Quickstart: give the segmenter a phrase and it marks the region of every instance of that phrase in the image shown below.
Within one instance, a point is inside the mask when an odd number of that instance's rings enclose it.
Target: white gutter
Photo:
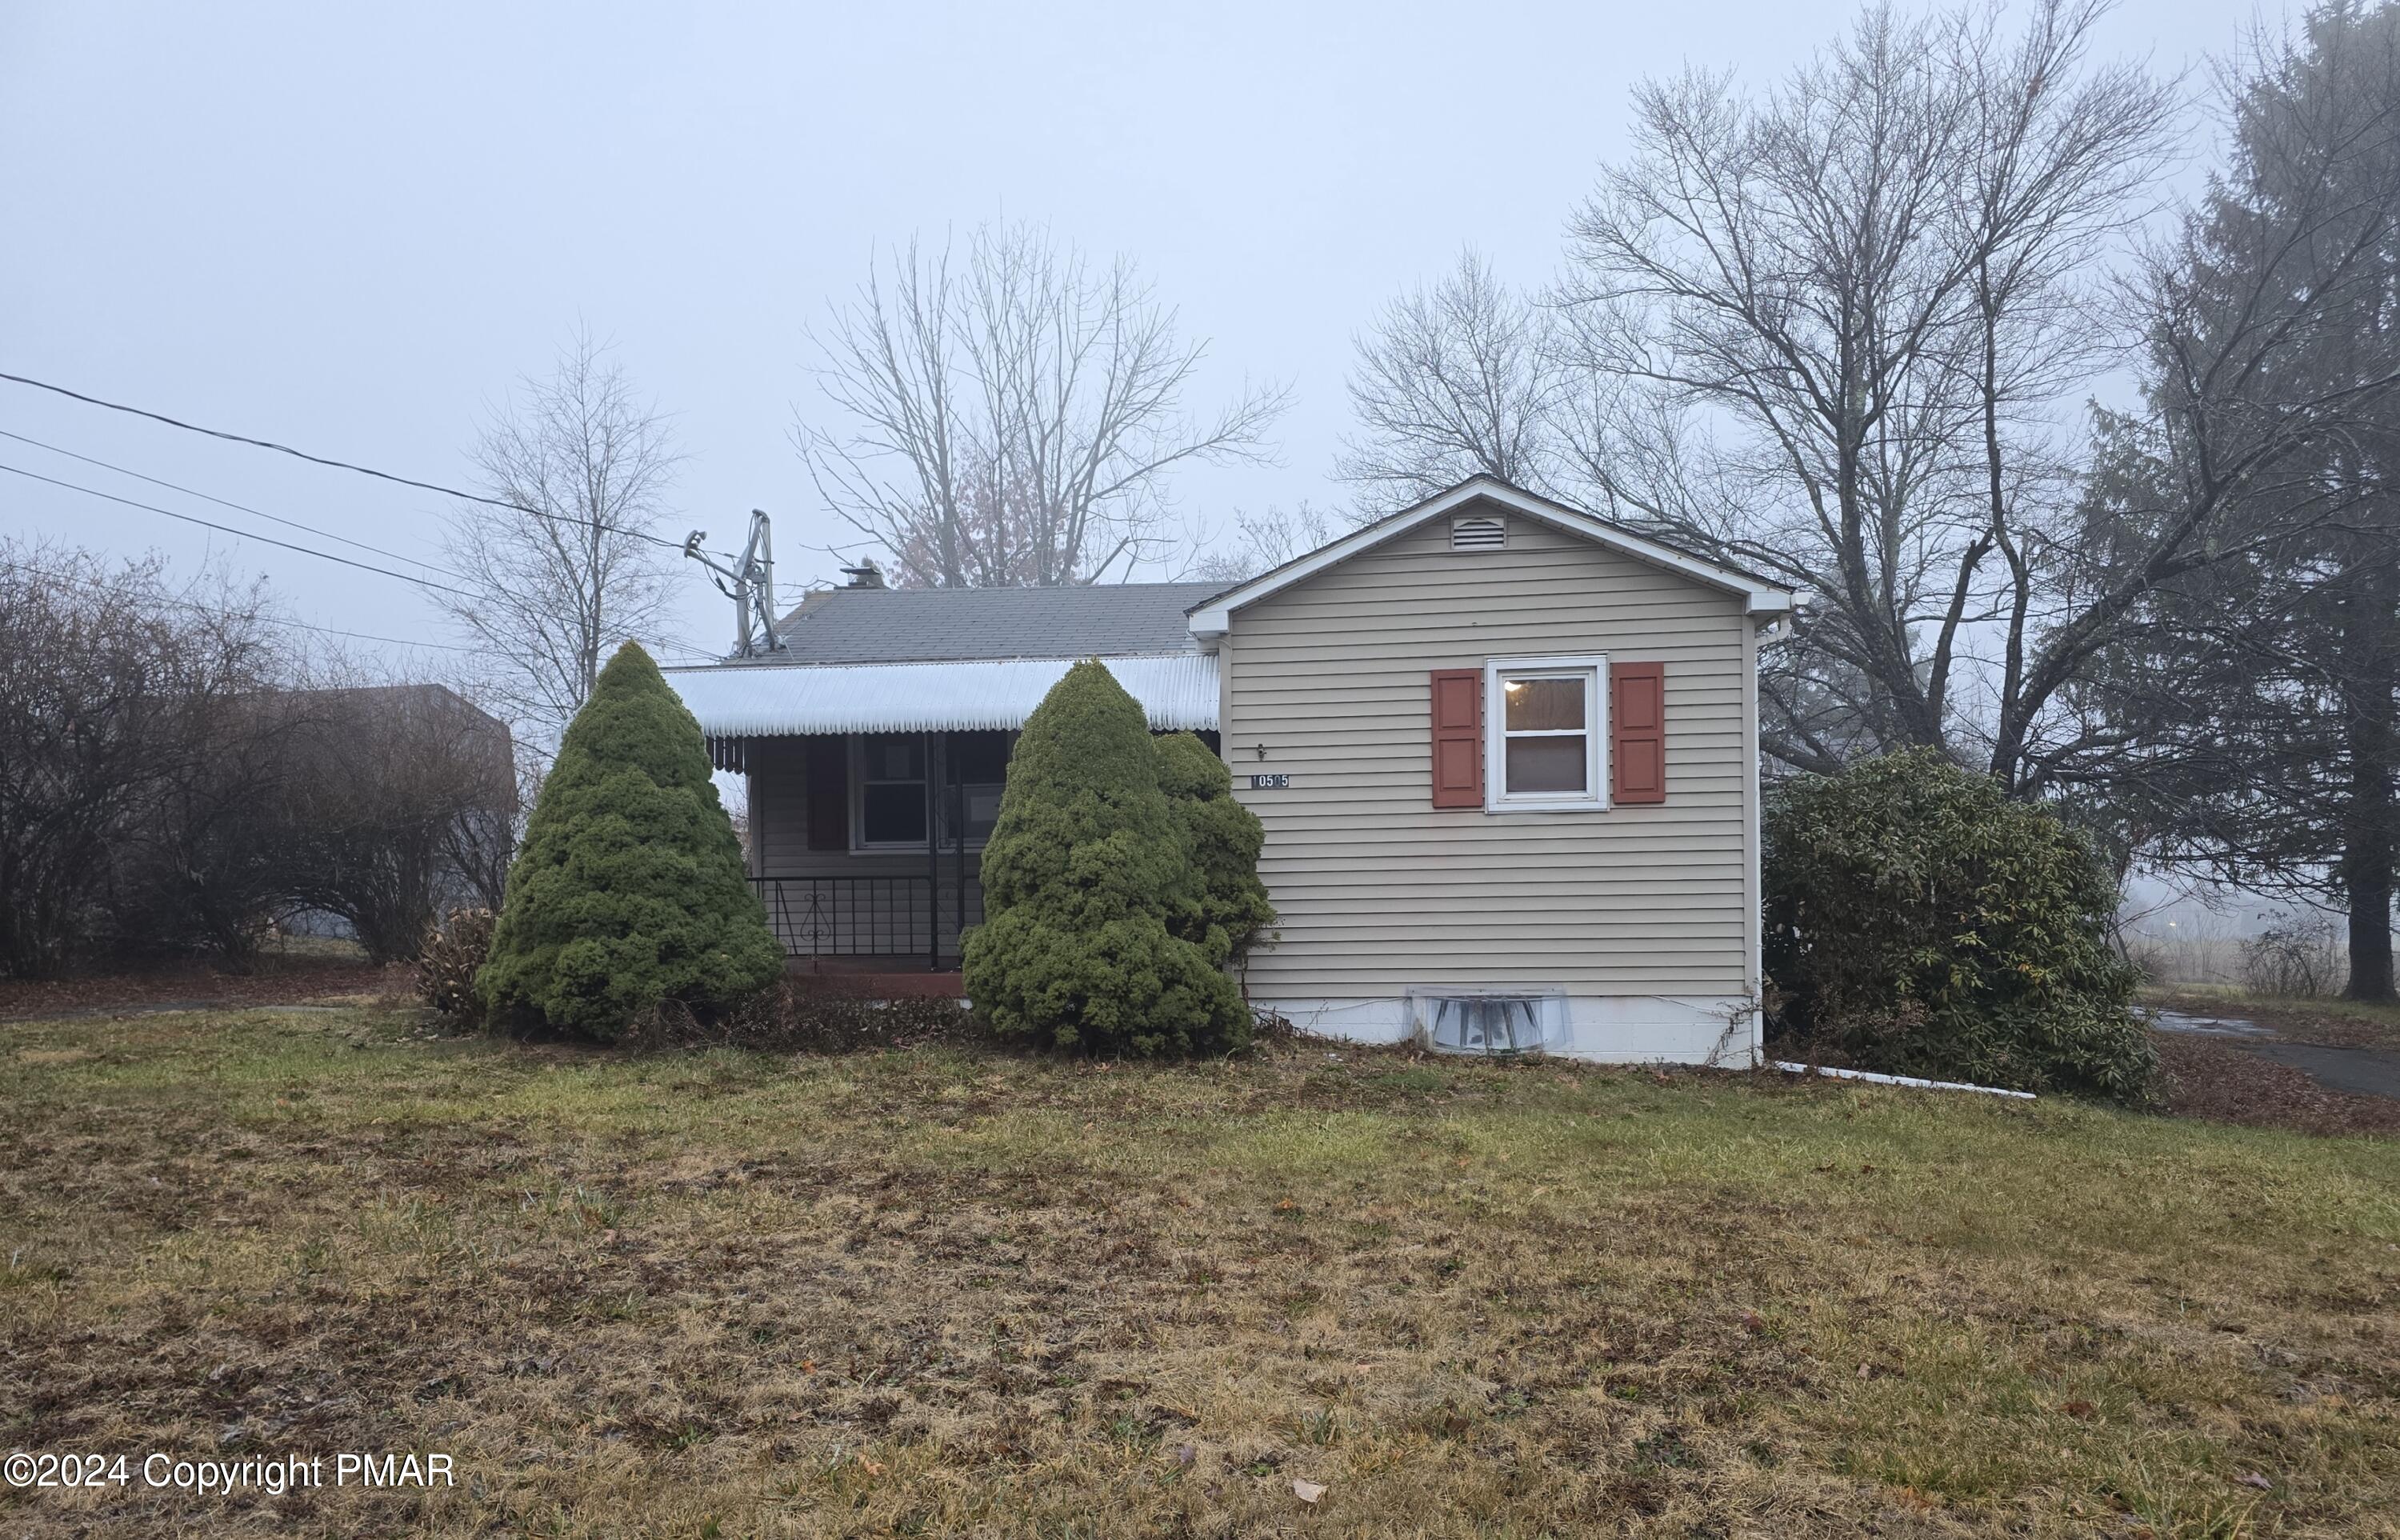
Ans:
[[[1810,1074],[1904,1087],[1977,1093],[2019,1099],[2037,1099],[2035,1093],[1984,1086],[1964,1083],[1945,1082],[1845,1069],[1810,1066],[1788,1061],[1774,1061],[1771,1067],[1781,1071],[1795,1074]]]

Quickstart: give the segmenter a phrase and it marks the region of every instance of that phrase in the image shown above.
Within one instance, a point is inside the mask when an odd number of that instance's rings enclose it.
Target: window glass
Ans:
[[[956,797],[963,797],[966,842],[971,846],[978,845],[988,839],[996,823],[1003,788],[999,784],[968,785],[959,788],[956,793],[945,791],[940,811],[942,840],[947,847],[957,838],[956,820],[958,809]]]
[[[944,844],[956,841],[959,804],[963,800],[966,841],[973,846],[987,840],[997,819],[1014,734],[1001,731],[958,733],[945,752],[948,771],[939,802],[939,825]]]
[[[1506,747],[1507,789],[1509,794],[1580,794],[1587,791],[1588,751],[1584,735],[1508,738]]]
[[[1512,678],[1504,683],[1506,729],[1511,732],[1529,730],[1581,730],[1585,726],[1585,680],[1583,676]]]
[[[869,781],[923,781],[923,743],[916,737],[869,737],[864,741],[865,778]]]
[[[862,844],[923,843],[925,837],[924,786],[921,783],[869,783],[862,789]]]
[[[866,737],[860,743],[861,780],[858,842],[863,845],[923,844],[927,838],[924,745],[920,737],[893,735]]]
[[[1591,794],[1589,729],[1594,708],[1595,671],[1579,670],[1500,675],[1501,791],[1502,797],[1570,798],[1588,797]]]

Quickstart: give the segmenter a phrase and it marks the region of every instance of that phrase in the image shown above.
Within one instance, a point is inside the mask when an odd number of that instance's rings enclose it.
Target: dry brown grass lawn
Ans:
[[[202,1500],[142,1488],[0,1492],[0,1533],[991,1534],[2382,1535],[2400,1533],[2400,1142],[2319,1138],[2093,1111],[1731,1077],[1440,1063],[1311,1046],[1203,1068],[1119,1068],[939,1049],[800,1059],[720,1051],[642,1057],[408,1035],[407,1017],[362,1011],[84,1019],[0,1027],[0,1449],[260,1457],[360,1451],[450,1452],[461,1485],[431,1495],[325,1491]]]

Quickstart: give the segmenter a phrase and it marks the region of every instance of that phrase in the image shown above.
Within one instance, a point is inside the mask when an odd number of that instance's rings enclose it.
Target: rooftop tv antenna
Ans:
[[[765,511],[752,510],[747,542],[741,556],[730,566],[702,548],[706,532],[694,529],[684,543],[684,554],[710,568],[714,584],[735,602],[736,615],[735,654],[748,659],[785,650],[775,628],[770,520]]]

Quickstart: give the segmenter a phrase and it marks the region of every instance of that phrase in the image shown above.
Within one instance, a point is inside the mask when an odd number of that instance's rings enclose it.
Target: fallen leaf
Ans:
[[[1756,1335],[1764,1330],[1764,1322],[1755,1311],[1744,1310],[1740,1317],[1741,1324],[1746,1331]]]
[[[2237,1479],[2238,1483],[2263,1491],[2271,1491],[2273,1486],[2272,1481],[2258,1472],[2249,1472]]]
[[[1313,1505],[1318,1502],[1328,1490],[1324,1485],[1296,1479],[1292,1484],[1293,1494],[1303,1503]]]
[[[811,1373],[815,1371],[816,1366],[813,1359],[804,1359],[798,1367],[802,1373]]]
[[[1862,1381],[1870,1380],[1873,1376],[1871,1366],[1862,1362],[1858,1367],[1856,1377]]]
[[[858,1457],[858,1463],[869,1476],[881,1476],[887,1467],[883,1464],[871,1460],[862,1453]]]
[[[2096,1407],[2088,1400],[2079,1398],[2069,1400],[2062,1404],[2060,1411],[2066,1414],[2080,1419],[2090,1419],[2096,1415]]]

